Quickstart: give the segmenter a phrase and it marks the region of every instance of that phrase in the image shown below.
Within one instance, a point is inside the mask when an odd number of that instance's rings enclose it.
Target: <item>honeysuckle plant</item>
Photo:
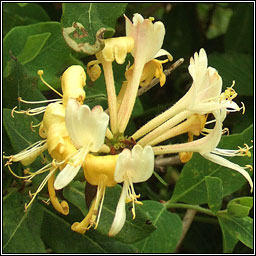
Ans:
[[[95,45],[90,45],[90,51],[94,52],[95,58],[87,63],[86,70],[83,63],[67,66],[61,77],[61,92],[48,83],[42,76],[48,74],[41,69],[37,72],[42,83],[58,96],[54,99],[37,101],[30,101],[19,97],[19,106],[14,107],[10,114],[14,118],[19,115],[39,116],[39,124],[30,126],[42,138],[20,152],[12,155],[4,155],[5,165],[15,177],[28,183],[36,176],[44,174],[45,176],[35,192],[28,191],[31,199],[25,206],[26,213],[47,183],[48,197],[44,202],[50,203],[59,214],[68,215],[74,206],[80,205],[74,200],[71,207],[65,197],[66,191],[77,182],[82,183],[86,182],[85,192],[79,193],[85,195],[88,210],[83,218],[77,220],[69,226],[72,231],[90,236],[92,227],[97,230],[107,229],[104,234],[125,243],[128,224],[141,227],[134,221],[141,218],[148,225],[152,224],[149,219],[150,211],[145,210],[143,219],[140,212],[147,207],[147,202],[139,199],[148,196],[143,189],[136,193],[137,183],[146,183],[153,174],[164,184],[156,171],[159,167],[157,163],[159,154],[163,159],[168,159],[170,154],[177,154],[180,163],[193,162],[192,153],[199,153],[204,159],[224,167],[220,173],[232,171],[241,180],[247,180],[253,193],[253,182],[251,176],[252,167],[249,163],[242,166],[232,161],[232,157],[251,157],[252,146],[245,143],[243,147],[223,149],[218,145],[229,129],[223,128],[226,117],[234,112],[245,112],[245,105],[241,102],[241,107],[233,100],[238,96],[234,88],[235,82],[229,87],[223,89],[222,77],[215,68],[208,66],[207,52],[202,48],[191,57],[188,71],[193,81],[189,89],[174,105],[131,132],[127,126],[133,119],[132,113],[141,88],[146,91],[157,80],[160,85],[159,90],[168,83],[164,66],[174,59],[170,53],[162,48],[167,31],[164,24],[151,17],[145,18],[136,12],[131,21],[125,14],[125,36],[104,38],[102,28],[97,31]],[[166,211],[166,208],[178,207],[190,209],[218,217],[222,226],[227,212],[216,205],[227,193],[221,179],[205,175],[208,197],[209,210],[194,204],[185,206],[175,201],[176,191],[171,199],[165,202],[158,203],[159,208],[153,223],[158,229],[157,222],[163,211],[170,217],[176,215]],[[103,76],[107,97],[107,107],[96,104],[87,105],[87,92],[91,89],[86,86],[88,75],[96,88],[99,77]],[[73,22],[68,31],[73,31],[70,35],[63,30],[67,44],[72,39],[73,50],[81,48],[85,53],[87,43],[81,43],[82,39],[87,37],[87,32],[82,24]],[[109,191],[114,191],[117,187],[121,192],[113,198],[113,207],[107,211],[112,213],[110,220],[104,207]],[[127,65],[122,75],[121,88],[118,88],[114,65]],[[15,162],[20,162],[26,169],[24,176],[18,175],[13,167]],[[45,161],[40,169],[30,172],[30,166],[43,156]],[[44,106],[21,110],[20,104],[48,104]],[[212,204],[211,183],[220,187]],[[179,141],[181,134],[188,137],[187,142]],[[130,241],[136,242],[145,238],[144,234],[140,237]],[[249,214],[251,203],[246,203],[247,210]],[[240,216],[247,218],[248,214],[244,215],[239,212]],[[128,55],[133,59],[127,63]],[[46,159],[45,155],[49,154],[50,158]],[[180,230],[182,225],[179,216]],[[164,60],[158,57],[166,56]],[[216,203],[218,197],[222,198]],[[76,44],[77,37],[80,41]],[[180,196],[183,202],[187,202]],[[127,236],[133,237],[132,233]]]

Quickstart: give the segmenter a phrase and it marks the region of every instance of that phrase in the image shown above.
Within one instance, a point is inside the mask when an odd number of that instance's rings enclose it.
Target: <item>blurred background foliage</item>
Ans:
[[[163,47],[173,55],[174,61],[184,57],[184,63],[169,76],[163,89],[158,85],[140,97],[133,114],[133,119],[128,128],[128,135],[144,123],[174,104],[177,100],[183,96],[191,85],[192,80],[188,72],[188,68],[190,57],[201,48],[205,49],[208,55],[209,65],[217,69],[223,80],[223,88],[231,86],[233,81],[236,80],[235,89],[238,94],[236,102],[244,102],[246,109],[245,114],[235,113],[226,118],[225,127],[229,128],[231,134],[240,133],[253,123],[254,112],[253,105],[254,101],[253,82],[253,34],[254,8],[252,3],[166,3],[128,3],[125,13],[131,20],[133,13],[140,13],[144,18],[152,16],[164,23],[166,31]],[[3,3],[3,36],[6,41],[23,40],[24,34],[20,33],[12,37],[12,33],[20,26],[25,26],[41,22],[52,21],[50,32],[55,33],[60,27],[56,22],[60,22],[62,14],[62,3],[47,3],[41,2],[28,4],[8,3]],[[22,65],[28,75],[20,83],[36,86],[37,82],[46,99],[55,96],[50,92],[45,90],[36,77],[36,71],[39,65],[43,65],[45,72],[45,79],[56,88],[60,88],[59,77],[70,64],[80,64],[84,66],[94,58],[76,53],[67,47],[64,42],[56,44],[53,40],[52,47],[49,51],[49,60],[39,60],[31,65],[26,58],[31,48],[26,49],[18,56],[25,56]],[[216,219],[208,217],[196,216],[192,225],[179,251],[181,253],[222,253],[222,236],[221,229]],[[153,176],[147,183],[136,184],[136,191],[142,194],[144,199],[160,201],[169,199],[183,166],[169,166],[165,171],[158,170],[163,182]],[[6,59],[15,58],[15,48],[19,43],[14,48],[8,46],[4,51],[3,70],[5,79],[3,102],[3,107],[12,109],[16,104],[16,98],[10,95],[12,91],[11,85],[21,70],[17,69],[14,76],[10,75],[12,68]],[[3,177],[3,195],[8,195],[16,189],[22,190],[23,184],[12,176],[6,168],[4,168]],[[92,96],[96,94],[105,94],[104,79],[102,75],[99,80],[94,83],[87,81],[87,96]],[[3,132],[3,149],[7,155],[13,152],[13,147],[7,135],[6,126]],[[124,19],[121,15],[117,22],[114,36],[125,36],[125,26]],[[121,66],[115,65],[116,83],[119,89],[124,76],[125,65]],[[223,204],[238,196],[248,195],[248,186],[244,186],[231,196],[224,197]],[[233,253],[252,253],[251,249],[239,242],[234,249]],[[48,252],[54,251],[45,227],[42,232],[43,239],[50,248]],[[90,104],[99,103],[106,107],[107,105],[106,98],[99,98]],[[45,34],[39,40],[43,47],[49,36]],[[20,163],[15,165],[18,174],[22,174],[22,169]],[[182,217],[185,211],[181,210],[174,210]],[[43,218],[39,213],[35,213],[39,220]],[[30,28],[24,30],[29,36]],[[22,149],[17,145],[15,152]],[[121,243],[116,245],[118,249],[122,247]],[[44,217],[44,224],[49,225],[47,221]],[[56,53],[55,59],[50,57]],[[55,230],[56,236],[61,235]],[[42,248],[39,240],[37,245]],[[41,232],[35,228],[36,233]],[[33,239],[33,233],[29,238]],[[74,233],[74,239],[78,239]],[[169,63],[164,68],[168,68]],[[56,247],[56,251],[61,250]]]

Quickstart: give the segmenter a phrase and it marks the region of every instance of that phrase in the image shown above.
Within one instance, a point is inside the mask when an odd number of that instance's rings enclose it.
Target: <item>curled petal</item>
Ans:
[[[253,190],[253,183],[251,178],[247,171],[243,168],[237,164],[233,163],[230,161],[220,156],[216,155],[212,153],[206,153],[208,154],[204,154],[203,157],[215,163],[220,165],[234,170],[238,172],[244,176],[244,177],[248,182],[249,183],[251,188],[251,193]]]
[[[108,234],[111,238],[112,237],[119,233],[125,223],[126,217],[125,203],[126,195],[126,186],[124,185],[122,190],[120,198],[118,202],[114,219]]]

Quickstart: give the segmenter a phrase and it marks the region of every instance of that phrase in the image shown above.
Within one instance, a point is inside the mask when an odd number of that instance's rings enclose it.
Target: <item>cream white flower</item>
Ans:
[[[116,209],[116,213],[111,227],[109,232],[109,236],[115,236],[122,228],[125,222],[126,217],[125,204],[127,202],[133,202],[132,214],[133,212],[133,218],[135,218],[135,203],[141,203],[136,200],[140,196],[136,194],[133,185],[133,183],[143,182],[150,178],[153,172],[154,168],[154,154],[151,146],[147,146],[143,148],[139,145],[135,145],[131,151],[128,149],[124,149],[120,154],[117,161],[115,170],[114,179],[117,183],[123,182],[123,187],[119,201]]]
[[[88,152],[95,152],[99,151],[103,144],[107,127],[109,122],[109,118],[107,114],[103,112],[102,107],[98,106],[94,107],[91,111],[87,105],[80,105],[76,100],[71,98],[67,103],[65,117],[66,127],[72,142],[78,150],[74,155],[70,157],[66,166],[59,174],[56,179],[54,185],[55,189],[60,189],[66,186],[70,182],[71,182],[78,172],[82,165],[85,159]]]
[[[225,109],[230,112],[233,111],[239,111],[241,108],[234,102],[232,100],[236,95],[232,87],[229,87],[225,92],[221,94],[222,84],[222,78],[215,69],[211,67],[207,67],[207,56],[203,48],[199,53],[195,53],[193,58],[190,59],[189,71],[193,79],[193,84],[187,93],[173,106],[147,123],[131,136],[135,139],[145,136],[137,142],[143,146],[148,144],[151,140],[156,138],[165,132],[189,117],[194,114],[198,114],[202,115],[210,113],[216,110]]]
[[[241,151],[237,151],[225,150],[216,148],[220,141],[222,134],[222,124],[226,116],[226,110],[217,110],[213,112],[216,122],[214,127],[209,134],[202,138],[191,142],[172,145],[162,146],[157,146],[153,148],[155,155],[162,154],[174,153],[183,152],[197,152],[201,154],[205,158],[215,163],[233,170],[237,171],[245,177],[249,183],[251,187],[251,192],[253,189],[253,185],[252,180],[250,176],[246,170],[244,170],[248,167],[242,167],[222,157],[223,156],[239,156]]]
[[[134,47],[131,52],[134,58],[134,66],[132,76],[128,81],[127,88],[120,107],[118,114],[118,122],[119,132],[123,133],[128,123],[136,98],[141,76],[143,71],[144,65],[151,60],[157,57],[164,55],[168,55],[170,59],[172,59],[171,55],[166,51],[161,49],[163,42],[165,34],[165,28],[162,22],[157,22],[153,23],[153,18],[145,19],[139,14],[135,13],[133,19],[132,23],[126,16],[126,36],[134,38]]]

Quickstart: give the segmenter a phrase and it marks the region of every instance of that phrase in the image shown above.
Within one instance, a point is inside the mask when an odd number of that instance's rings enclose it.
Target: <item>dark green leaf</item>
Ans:
[[[248,216],[249,213],[253,205],[253,198],[251,197],[239,197],[241,198],[236,198],[232,200],[228,203],[227,208],[228,213],[236,217],[244,217]]]
[[[50,248],[56,253],[117,253],[115,252],[124,253],[133,253],[134,251],[132,247],[126,244],[121,243],[111,238],[99,234],[94,230],[87,231],[84,235],[79,234],[71,230],[71,223],[58,216],[55,212],[51,212],[50,210],[41,207],[40,211],[44,211],[44,216],[42,228],[42,238],[45,243]]]
[[[151,235],[135,244],[135,246],[139,249],[139,253],[173,253],[182,233],[182,222],[179,216],[166,210],[166,209],[162,204],[155,201],[143,201],[142,209],[147,213],[150,218],[147,222],[148,225],[154,224],[158,228]]]
[[[127,4],[123,3],[114,3],[116,4],[108,3],[63,3],[63,13],[61,21],[63,29],[63,35],[68,45],[74,50],[88,54],[94,54],[100,50],[104,47],[104,43],[102,42],[103,32],[105,37],[111,37],[115,32],[114,28],[117,20],[124,12]]]
[[[186,56],[190,57],[192,53],[199,49],[200,45],[201,31],[200,31],[196,13],[196,5],[193,3],[177,3],[172,5],[172,9],[170,13],[166,13],[163,18],[163,22],[167,31],[167,35],[164,40],[164,45],[162,48],[169,50],[175,59],[181,58],[181,57],[185,58]]]
[[[48,15],[45,11],[39,4],[33,3],[12,3],[8,2],[4,3],[3,4],[3,36],[14,27],[17,26],[33,24],[38,22],[45,21],[49,21],[50,19]]]
[[[221,35],[225,34],[228,27],[229,22],[232,14],[232,10],[229,8],[227,8],[217,5],[212,16],[211,23],[206,34],[207,38],[210,39],[217,37]],[[207,18],[209,17],[208,15]]]
[[[23,49],[19,55],[17,57],[18,59],[23,65],[31,61],[36,57],[37,57],[43,47],[51,34],[51,33],[46,32],[46,33],[39,34],[28,36],[25,44]]]
[[[234,6],[234,12],[232,17],[224,40],[226,52],[231,50],[236,52],[253,54],[253,25],[254,9],[252,4],[250,3],[236,3]],[[241,64],[242,63],[239,59],[239,63]]]
[[[84,193],[85,187],[85,182],[82,182],[84,183],[77,181],[71,183],[66,187],[63,190],[63,194],[65,198],[73,204],[82,212],[84,216],[87,214],[88,210],[86,209],[85,200],[85,191]]]
[[[219,218],[219,223],[222,231],[223,249],[223,253],[232,253],[234,249],[234,248],[239,240],[240,239],[236,238],[233,234],[230,234],[229,230],[226,226],[224,222],[222,222]]]
[[[244,244],[250,248],[253,248],[253,219],[249,217],[238,218],[234,217],[229,214],[225,213],[218,215],[218,219],[222,229],[223,233],[229,233],[228,238],[232,237],[231,240],[231,245],[229,244],[228,248],[232,247],[233,246],[230,246],[234,244],[236,239],[238,239]],[[229,243],[228,241],[225,242]]]
[[[21,7],[24,7],[29,4],[27,3],[16,3]]]
[[[233,79],[235,82],[234,88],[239,95],[244,96],[249,96],[253,95],[253,59],[251,55],[235,52],[231,52],[229,53],[220,54],[218,53],[214,53],[209,55],[209,65],[217,69],[220,75],[223,79],[223,88],[231,86]]]
[[[41,239],[40,234],[41,225],[43,218],[43,213],[40,209],[39,205],[35,203],[24,213],[25,197],[19,193],[15,192],[7,195],[3,200],[3,249],[4,253],[46,253],[44,244]]]
[[[25,110],[29,108],[34,108],[42,106],[42,104],[36,104],[30,105],[18,102],[18,96],[25,100],[38,101],[45,100],[45,98],[38,89],[36,85],[37,83],[38,77],[28,77],[27,73],[23,66],[17,60],[11,59],[8,64],[8,70],[9,75],[3,79],[4,83],[3,84],[3,107],[11,109],[18,105],[18,110],[23,109]]]
[[[211,211],[215,213],[219,210],[220,210],[222,203],[223,193],[222,180],[216,177],[206,176],[205,179],[207,192],[208,198],[208,204]]]
[[[184,167],[177,183],[174,190],[172,201],[181,201],[192,204],[202,204],[208,202],[208,198],[207,191],[205,183],[205,176],[217,177],[222,180],[223,188],[223,196],[228,195],[238,190],[243,185],[247,182],[243,176],[239,173],[230,169],[212,163],[204,159],[198,154],[194,154],[193,158],[187,163]],[[218,144],[218,148],[229,149],[235,149],[239,146],[243,146],[244,142],[251,146],[251,141],[253,137],[253,128],[254,127],[250,126],[240,134],[238,134],[227,136],[223,136],[219,145]],[[251,158],[245,157],[234,157],[229,160],[231,161],[240,165],[240,166],[244,166],[248,164],[252,164],[253,156]]]
[[[60,88],[60,77],[66,68],[71,65],[76,64],[83,64],[77,60],[71,55],[72,51],[66,44],[62,36],[60,23],[56,22],[43,22],[35,24],[24,26],[16,27],[6,34],[3,45],[3,59],[4,75],[5,77],[9,75],[8,63],[11,59],[10,52],[16,57],[20,55],[26,46],[27,38],[33,36],[48,33],[50,34],[50,36],[41,49],[42,44],[41,44],[35,48],[40,49],[40,53],[32,60],[24,65],[27,72],[28,77],[33,77],[37,76],[37,70],[44,70],[44,79],[51,85],[56,88]],[[40,88],[45,90],[49,89],[39,81]]]

